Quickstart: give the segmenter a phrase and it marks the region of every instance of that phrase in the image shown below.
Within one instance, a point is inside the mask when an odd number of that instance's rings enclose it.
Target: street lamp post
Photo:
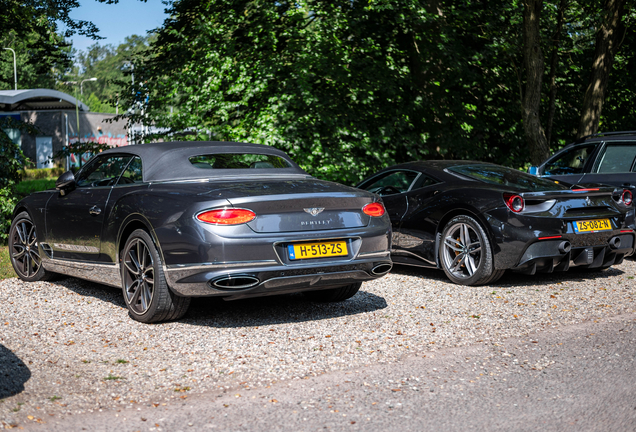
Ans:
[[[77,129],[78,141],[81,145],[80,130],[80,123],[79,119],[78,100],[77,89],[75,86],[76,111]],[[76,81],[64,81],[63,84],[68,85],[75,85],[79,83]],[[79,164],[81,168],[81,154],[80,156]]]
[[[80,95],[83,95],[83,83],[87,81],[95,81],[99,80],[95,77],[93,77],[91,78],[82,80],[80,83]]]
[[[17,90],[17,70],[16,55],[15,51],[11,48],[4,48],[5,50],[9,50],[13,53],[14,67],[14,80],[15,90]]]

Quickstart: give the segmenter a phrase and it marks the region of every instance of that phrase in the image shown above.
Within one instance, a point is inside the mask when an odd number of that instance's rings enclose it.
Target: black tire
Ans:
[[[472,217],[465,215],[461,215],[453,218],[446,224],[442,232],[442,240],[439,247],[439,255],[442,268],[450,280],[457,284],[473,286],[494,283],[504,274],[505,270],[495,270],[492,248],[487,235],[482,226]]]
[[[58,274],[45,270],[42,264],[41,252],[39,249],[39,243],[37,238],[36,227],[30,216],[27,212],[21,212],[16,216],[12,222],[9,233],[9,251],[12,265],[19,278],[28,282],[52,280],[60,276]]]
[[[150,235],[141,228],[133,232],[127,240],[120,258],[123,296],[131,318],[140,322],[149,323],[180,319],[186,313],[190,303],[191,298],[178,296],[169,289],[163,270],[161,258]]]
[[[302,294],[311,301],[316,302],[338,302],[343,301],[352,297],[358,292],[362,284],[361,282],[335,288],[312,291],[306,291]]]

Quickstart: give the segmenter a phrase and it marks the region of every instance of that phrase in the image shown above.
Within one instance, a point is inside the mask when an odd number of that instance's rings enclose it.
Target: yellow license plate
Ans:
[[[576,233],[595,232],[601,231],[612,230],[613,229],[609,219],[601,219],[599,220],[578,221],[574,222],[574,228]]]
[[[345,241],[334,241],[330,242],[302,243],[297,243],[288,245],[288,252],[290,260],[317,258],[340,256],[344,256],[348,255],[347,245]]]

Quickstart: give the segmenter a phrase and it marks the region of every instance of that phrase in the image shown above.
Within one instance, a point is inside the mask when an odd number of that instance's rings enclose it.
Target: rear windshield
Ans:
[[[491,165],[461,165],[446,169],[452,173],[456,173],[462,175],[487,183],[504,186],[508,186],[515,189],[524,189],[530,191],[543,191],[564,190],[569,188],[550,180],[536,177],[520,171],[501,166]]]
[[[287,161],[279,156],[247,153],[225,153],[223,154],[212,154],[190,157],[189,160],[192,165],[197,168],[206,169],[273,169],[289,168],[293,166]]]

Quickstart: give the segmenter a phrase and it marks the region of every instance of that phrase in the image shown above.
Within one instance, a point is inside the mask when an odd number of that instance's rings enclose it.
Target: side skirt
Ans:
[[[64,260],[48,258],[44,258],[42,264],[46,270],[57,273],[79,278],[98,283],[120,288],[121,286],[121,274],[119,264],[100,264],[92,262]]]

